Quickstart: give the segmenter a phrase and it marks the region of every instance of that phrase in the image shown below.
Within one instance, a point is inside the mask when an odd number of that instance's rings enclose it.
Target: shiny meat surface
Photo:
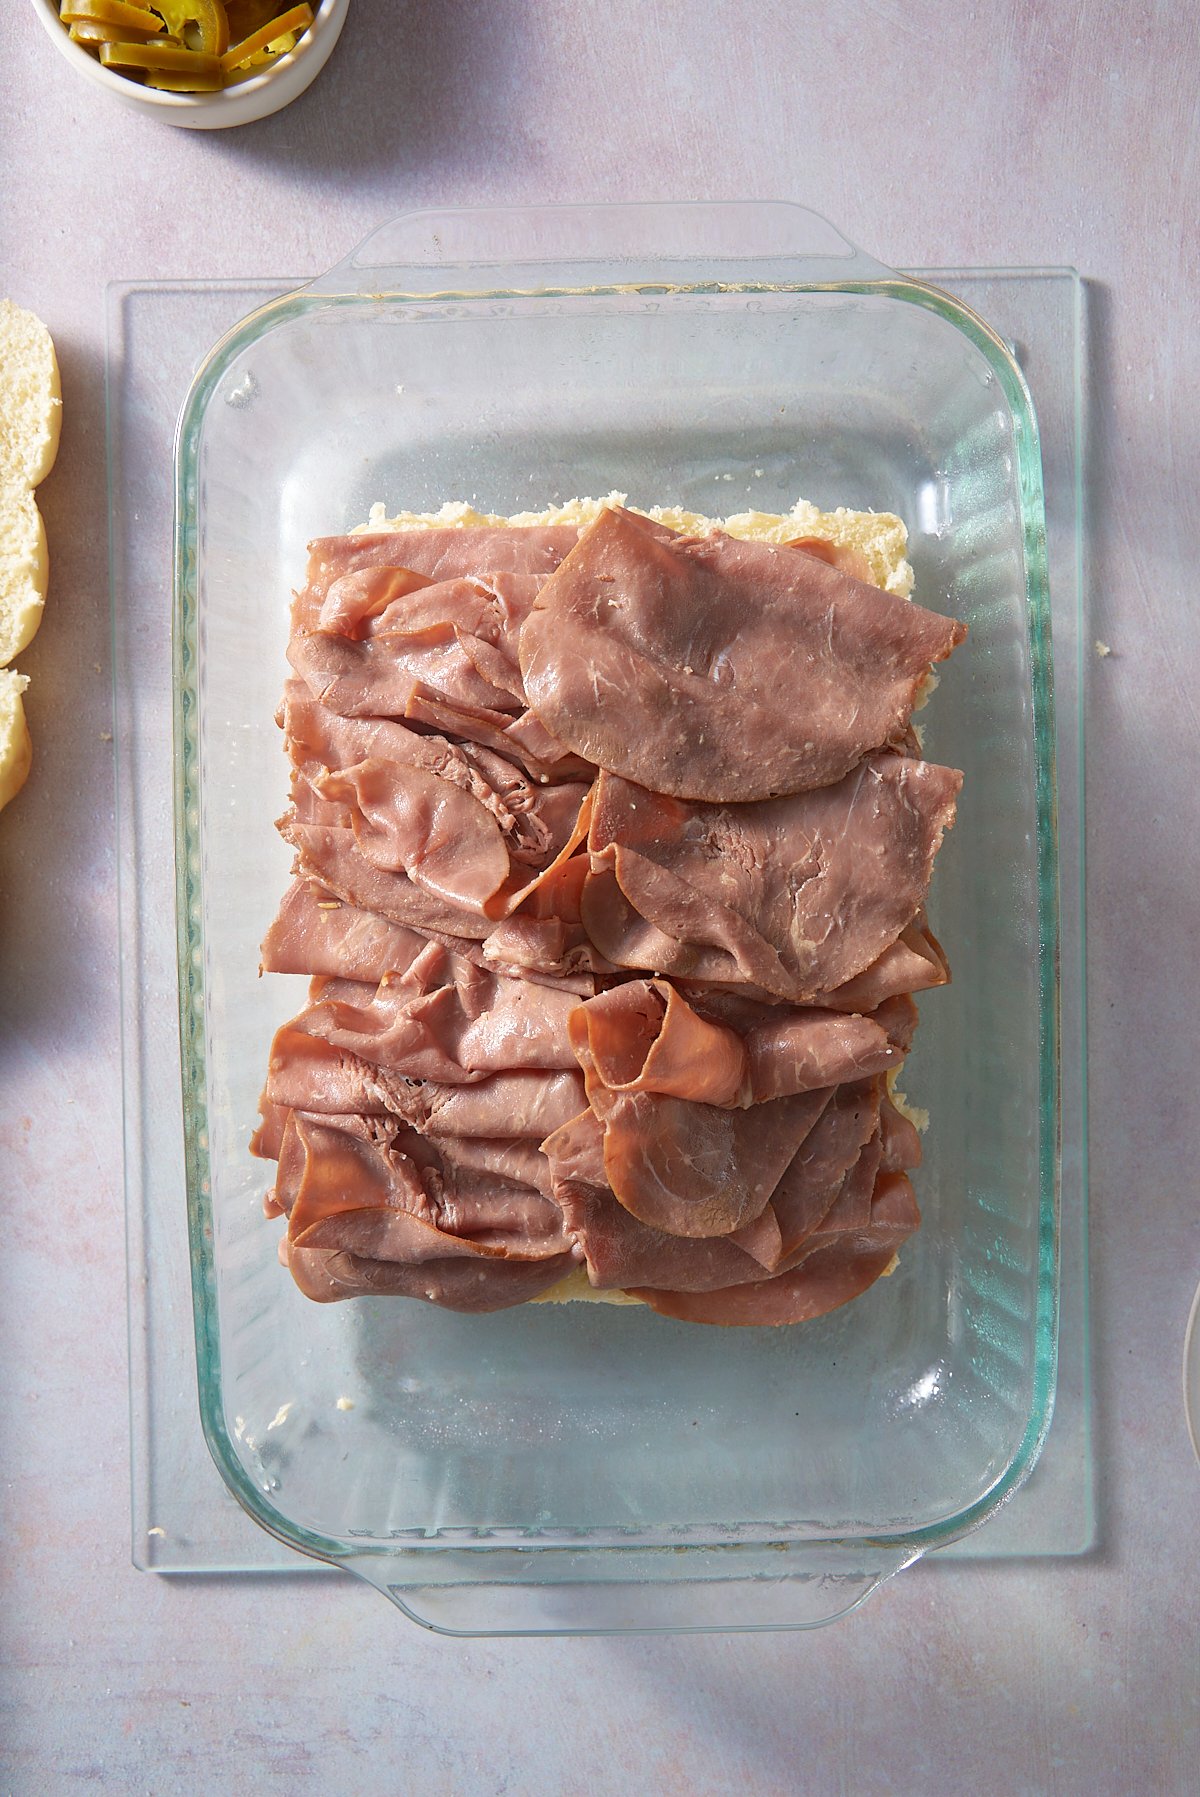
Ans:
[[[950,970],[923,912],[933,862],[954,814],[960,775],[922,760],[908,721],[920,676],[961,638],[960,627],[865,585],[856,558],[817,542],[783,548],[683,538],[625,512],[609,512],[586,531],[476,529],[375,533],[313,544],[307,586],[296,598],[280,722],[291,767],[291,803],[278,828],[296,852],[294,878],[262,946],[262,970],[311,976],[307,1003],[274,1034],[252,1152],[278,1165],[266,1213],[287,1219],[281,1258],[313,1300],[391,1293],[470,1312],[521,1305],[582,1264],[596,1290],[629,1290],[665,1317],[705,1324],[798,1323],[850,1300],[884,1273],[920,1218],[908,1176],[922,1156],[916,1130],[888,1094],[917,1026],[911,993],[946,983]]]
[[[602,773],[598,784],[589,840],[591,871],[582,899],[583,920],[593,941],[616,963],[690,979],[749,983],[797,1003],[814,1002],[861,974],[897,942],[923,904],[943,834],[953,821],[960,773],[888,753],[865,759],[838,784],[784,798],[738,805],[686,803]]]
[[[803,791],[840,780],[868,753],[904,737],[923,677],[965,637],[963,625],[882,591],[806,550],[725,536],[684,537],[625,510],[607,510],[582,532],[577,545],[542,587],[519,639],[526,698],[550,730],[582,756],[636,784],[688,799],[741,802]]]

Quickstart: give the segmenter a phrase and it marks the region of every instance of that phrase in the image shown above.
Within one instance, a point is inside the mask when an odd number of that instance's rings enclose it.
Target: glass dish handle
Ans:
[[[820,214],[792,202],[654,203],[434,209],[405,213],[378,226],[341,262],[310,285],[313,292],[339,296],[484,294],[534,289],[591,288],[616,285],[836,284],[890,280],[895,273],[857,248]]]
[[[911,1545],[808,1542],[681,1547],[512,1546],[481,1541],[454,1547],[432,1540],[423,1544],[346,1557],[338,1563],[375,1586],[412,1620],[438,1633],[469,1636],[787,1630],[812,1629],[847,1615],[890,1578],[921,1556]]]

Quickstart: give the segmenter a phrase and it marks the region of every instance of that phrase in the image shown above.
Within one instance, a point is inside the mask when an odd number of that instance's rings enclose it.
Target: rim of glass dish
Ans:
[[[1006,342],[971,307],[928,281],[895,275],[872,278],[795,282],[661,281],[546,286],[457,288],[429,293],[392,289],[340,294],[299,289],[255,308],[216,343],[198,369],[180,414],[175,443],[173,683],[175,874],[183,1124],[193,1311],[201,1421],[208,1448],[227,1486],[248,1514],[271,1535],[305,1555],[344,1566],[418,1548],[435,1555],[440,1547],[473,1545],[446,1530],[390,1546],[386,1539],[346,1540],[309,1529],[278,1511],[249,1475],[226,1428],[222,1405],[207,1126],[203,956],[192,951],[204,938],[199,904],[200,854],[196,667],[196,510],[198,429],[214,390],[235,357],[266,331],[310,311],[362,306],[654,297],[869,295],[920,306],[941,316],[985,354],[1012,412],[1024,542],[1034,736],[1040,747],[1035,788],[1040,1025],[1038,1261],[1033,1387],[1027,1428],[1007,1467],[977,1499],[952,1515],[908,1530],[844,1535],[773,1523],[642,1531],[615,1526],[579,1532],[508,1527],[472,1531],[475,1552],[519,1542],[535,1564],[538,1552],[567,1544],[600,1552],[640,1547],[669,1549],[684,1581],[687,1547],[770,1543],[802,1554],[809,1545],[884,1548],[903,1555],[901,1566],[966,1534],[994,1515],[1024,1483],[1035,1465],[1052,1420],[1057,1359],[1058,1251],[1061,1149],[1057,811],[1049,583],[1040,438],[1030,389]]]

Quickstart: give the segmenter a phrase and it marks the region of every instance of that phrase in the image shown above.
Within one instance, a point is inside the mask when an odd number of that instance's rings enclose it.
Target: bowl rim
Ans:
[[[279,82],[285,74],[309,60],[316,51],[324,46],[323,41],[334,20],[342,21],[350,0],[314,0],[314,20],[296,46],[261,74],[213,93],[188,94],[148,88],[110,69],[72,39],[62,25],[57,0],[32,0],[33,6],[56,47],[80,73],[93,80],[124,101],[151,110],[189,114],[228,110],[236,103],[244,104]]]

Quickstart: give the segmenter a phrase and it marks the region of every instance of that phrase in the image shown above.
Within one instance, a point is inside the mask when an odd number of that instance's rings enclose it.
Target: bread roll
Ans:
[[[57,454],[61,415],[60,377],[53,344],[45,326],[31,313],[6,300],[0,302],[0,671],[28,644],[39,627],[47,590],[49,569],[45,530],[33,491],[49,472]],[[0,809],[23,785],[31,763],[31,746],[21,698],[28,678],[7,670],[0,678]]]

